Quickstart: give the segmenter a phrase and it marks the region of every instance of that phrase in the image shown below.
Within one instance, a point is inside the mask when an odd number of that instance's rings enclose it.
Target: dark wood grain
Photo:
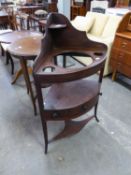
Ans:
[[[125,15],[120,23],[116,32],[115,39],[112,47],[111,54],[110,64],[112,68],[113,72],[112,76],[112,80],[115,80],[116,78],[117,72],[119,72],[125,75],[130,78],[131,78],[131,48],[131,31],[129,29],[129,20],[131,16],[131,12],[130,12]]]
[[[96,121],[99,121],[96,114],[98,101],[99,99],[100,87],[102,80],[104,65],[106,57],[106,53],[107,49],[106,45],[96,42],[92,41],[87,38],[86,33],[78,31],[74,28],[66,17],[60,14],[53,13],[48,16],[45,31],[45,35],[42,41],[41,53],[37,58],[33,68],[33,72],[36,88],[38,99],[39,107],[43,129],[45,142],[45,152],[47,154],[48,144],[47,121],[52,120],[56,121],[60,120],[69,121],[72,119],[79,117],[83,114],[87,112],[94,107],[94,116],[96,119]],[[58,55],[63,55],[65,59],[69,56],[75,55],[90,56],[92,59],[92,63],[88,66],[83,67],[79,68],[68,68],[59,66],[55,60]],[[88,120],[77,122],[76,127],[72,126],[72,122],[66,122],[66,127],[68,131],[57,137],[57,139],[69,134],[77,132],[86,124]],[[98,80],[94,81],[88,80],[87,77],[96,73],[99,69],[100,72]],[[43,84],[50,84],[50,87],[48,88],[48,92],[46,95],[42,90]],[[70,127],[67,126],[69,123]]]

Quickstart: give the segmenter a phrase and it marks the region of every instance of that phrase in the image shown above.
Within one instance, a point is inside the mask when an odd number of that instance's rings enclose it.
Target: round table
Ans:
[[[41,46],[41,41],[43,37],[43,35],[34,35],[36,36],[31,36],[25,37],[16,41],[9,45],[11,46],[8,47],[8,51],[17,58],[18,56],[18,58],[21,57],[26,57],[24,58],[29,60],[31,58],[32,60],[32,57],[36,57],[39,54]]]
[[[26,37],[39,37],[43,36],[43,34],[39,32],[30,31],[26,30],[23,30],[19,31],[11,31],[7,33],[4,33],[0,35],[0,43],[4,45],[6,44],[10,44],[18,40],[22,39]],[[7,63],[7,65],[10,59],[11,63],[12,69],[12,75],[14,72],[14,63],[9,53],[7,52],[9,51],[6,51],[6,55]]]
[[[22,39],[26,37],[36,37],[43,36],[43,34],[39,32],[34,32],[26,30],[21,30],[23,31],[14,31],[7,33],[3,33],[5,34],[0,35],[0,41],[1,43],[5,43],[9,44],[14,42],[20,39]]]
[[[39,53],[40,53],[41,45],[41,41],[43,37],[43,35],[37,35],[33,36],[34,35],[26,37],[25,37],[16,41],[9,45],[8,49],[9,53],[20,60],[21,68],[21,70],[19,70],[18,76],[22,73],[23,73],[25,80],[28,91],[30,94],[32,102],[34,108],[34,112],[35,114],[37,113],[36,111],[35,96],[34,96],[32,88],[30,79],[27,65],[27,61],[30,60],[34,60]],[[16,81],[17,77],[16,78],[13,83]]]

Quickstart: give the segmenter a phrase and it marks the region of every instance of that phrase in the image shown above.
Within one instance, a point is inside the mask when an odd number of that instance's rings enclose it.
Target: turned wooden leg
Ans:
[[[16,73],[15,77],[13,78],[15,79],[13,79],[11,84],[14,84],[17,80],[23,73],[22,68],[20,68]],[[29,74],[32,74],[32,68],[30,67],[28,67],[28,70]]]
[[[99,122],[99,120],[97,116],[97,112],[98,104],[97,102],[94,108],[94,115],[97,122]]]
[[[112,76],[112,81],[115,81],[116,77],[116,72],[118,71],[114,70]]]
[[[22,69],[19,69],[16,73],[15,77],[14,78],[11,83],[12,84],[14,84],[16,81],[23,73]]]
[[[1,53],[3,57],[5,53],[4,50],[0,44],[1,49]]]
[[[48,138],[47,127],[47,123],[44,121],[42,121],[43,131],[44,135],[45,147],[45,154],[47,154],[48,148]]]
[[[14,72],[14,62],[9,52],[7,50],[6,53],[6,64],[10,63],[9,62],[10,59],[11,67],[11,72],[13,76]]]
[[[36,107],[35,98],[33,92],[32,86],[30,80],[29,74],[27,66],[27,63],[25,59],[21,58],[20,61],[20,62],[22,69],[26,84],[26,85],[29,90],[30,95],[31,99],[34,109],[34,114],[37,115],[37,111]]]
[[[57,59],[57,55],[56,57],[55,55],[54,60],[55,65],[58,65]]]

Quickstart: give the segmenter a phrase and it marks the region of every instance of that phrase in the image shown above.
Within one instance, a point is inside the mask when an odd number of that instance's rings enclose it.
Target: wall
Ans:
[[[58,5],[57,3],[58,8],[58,12],[64,14],[69,20],[70,18],[70,10],[71,4],[71,0],[58,0]]]

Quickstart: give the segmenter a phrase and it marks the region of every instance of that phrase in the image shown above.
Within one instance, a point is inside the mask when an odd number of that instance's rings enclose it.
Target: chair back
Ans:
[[[17,24],[16,21],[16,15],[15,15],[13,7],[10,7],[6,9],[6,11],[8,14],[8,19],[10,27],[12,30],[18,30]]]

